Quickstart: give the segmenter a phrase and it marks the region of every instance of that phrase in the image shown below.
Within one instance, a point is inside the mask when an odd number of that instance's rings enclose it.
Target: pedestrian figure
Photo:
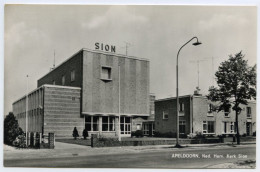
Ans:
[[[88,132],[85,128],[83,131],[83,134],[82,134],[85,140],[86,140],[86,137],[88,137]]]
[[[78,131],[76,127],[74,127],[73,134],[72,134],[75,140],[78,138],[76,137],[79,137]]]

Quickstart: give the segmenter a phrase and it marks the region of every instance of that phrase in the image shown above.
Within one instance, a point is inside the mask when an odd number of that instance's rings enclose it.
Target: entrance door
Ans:
[[[247,122],[246,125],[246,130],[247,136],[250,136],[251,134],[251,122]]]
[[[123,137],[127,136],[125,137],[130,137],[131,135],[131,117],[120,117],[120,124],[121,136]]]

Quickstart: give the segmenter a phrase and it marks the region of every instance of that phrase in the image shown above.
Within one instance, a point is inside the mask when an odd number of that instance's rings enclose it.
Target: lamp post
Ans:
[[[28,146],[28,138],[27,140],[28,134],[28,77],[29,77],[28,75],[26,76],[27,78],[26,94],[26,125],[25,123],[26,127],[26,146]]]
[[[118,94],[118,100],[119,98],[118,104],[119,102],[118,107],[118,140],[121,141],[121,135],[120,120],[121,120],[120,117],[120,110],[121,112],[120,106],[121,104],[120,99],[121,95],[120,97],[121,92],[119,91],[121,91],[120,88],[120,78],[121,80],[120,75],[120,64],[118,67],[118,80],[119,78],[118,87],[118,91],[119,89]]]
[[[176,143],[175,147],[179,148],[182,146],[179,143],[179,94],[178,90],[179,92],[178,85],[178,57],[180,52],[182,48],[192,41],[194,39],[198,40],[194,43],[192,44],[195,46],[202,44],[199,42],[197,37],[194,37],[192,38],[181,47],[178,51],[177,55],[176,70],[176,100],[177,98],[176,102],[177,100],[176,104],[177,102],[176,110],[177,108],[176,119]]]

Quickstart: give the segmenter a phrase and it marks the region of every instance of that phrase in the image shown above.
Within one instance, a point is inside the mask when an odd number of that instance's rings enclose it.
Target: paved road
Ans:
[[[5,160],[4,163],[5,167],[53,167],[76,168],[139,168],[205,168],[209,166],[222,163],[242,161],[248,159],[255,159],[256,153],[256,149],[255,145],[247,145],[249,146],[229,147],[208,148],[188,149],[168,149],[168,151],[163,150],[156,152],[147,152],[139,153],[106,155],[86,156],[73,157],[53,158],[47,158],[28,160],[19,159],[17,160]],[[193,158],[186,158],[180,157],[188,154],[194,156]],[[202,158],[202,154],[212,156],[209,158]],[[227,154],[231,155],[235,155],[236,157],[226,158]],[[244,158],[238,158],[239,154],[244,155]],[[224,157],[214,157],[214,153],[216,155],[221,155]],[[174,155],[176,157],[171,157]]]

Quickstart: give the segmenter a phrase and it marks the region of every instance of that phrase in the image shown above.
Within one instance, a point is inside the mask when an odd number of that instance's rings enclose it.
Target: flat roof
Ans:
[[[82,88],[78,87],[65,86],[55,85],[45,84],[29,92],[28,94],[29,95],[38,90],[45,87],[60,88],[72,89],[76,89],[81,90],[81,89]],[[25,95],[20,98],[13,103],[14,104],[19,101],[23,99],[28,95],[26,93]]]
[[[202,98],[207,99],[207,97],[205,96],[200,95],[202,96],[197,95],[194,95],[190,94],[192,95],[187,95],[179,96],[179,98],[192,97],[198,98]],[[173,100],[177,98],[175,97],[168,97],[170,98],[166,98],[155,100],[155,102],[165,101],[169,100]],[[256,103],[256,100],[246,100],[250,103]]]
[[[167,98],[159,99],[155,100],[155,102],[163,101],[172,100],[176,99],[176,97],[171,97]],[[179,96],[179,98],[191,97],[194,95],[182,95],[184,96]]]
[[[57,68],[59,67],[68,61],[72,58],[77,54],[83,51],[87,51],[88,52],[101,54],[110,55],[118,57],[122,57],[130,59],[139,60],[141,61],[145,61],[149,62],[149,59],[136,57],[134,56],[129,56],[121,54],[112,53],[110,52],[106,52],[99,50],[93,50],[86,48],[82,48],[67,59],[58,65],[52,70],[48,72],[40,78],[37,80],[39,80],[46,76]]]

